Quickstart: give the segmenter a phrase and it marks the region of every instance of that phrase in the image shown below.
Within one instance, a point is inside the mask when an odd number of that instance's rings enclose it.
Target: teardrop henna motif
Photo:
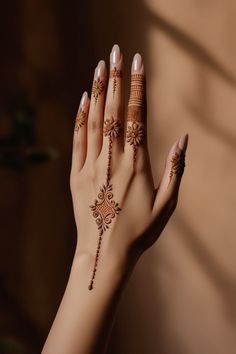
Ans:
[[[100,191],[97,198],[94,202],[95,203],[89,207],[93,213],[93,217],[95,218],[99,233],[99,238],[97,247],[95,260],[92,277],[89,284],[88,289],[92,291],[97,268],[98,262],[102,240],[102,237],[105,231],[107,231],[113,219],[118,215],[121,210],[118,203],[113,200],[113,187],[110,183],[111,171],[111,166],[112,146],[113,140],[119,136],[122,130],[120,122],[112,117],[105,120],[104,125],[104,135],[109,138],[108,154],[108,158],[106,176],[106,184],[104,184],[100,187]]]
[[[175,175],[180,178],[183,175],[185,167],[185,155],[183,152],[179,153],[176,152],[172,158],[171,161],[172,164],[170,173],[169,178],[170,178],[169,183],[169,185],[171,181],[174,175]]]

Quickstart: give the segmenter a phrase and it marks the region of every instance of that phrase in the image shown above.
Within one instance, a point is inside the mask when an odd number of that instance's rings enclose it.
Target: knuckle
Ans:
[[[88,181],[93,184],[97,179],[97,174],[94,162],[93,164],[88,164],[87,166],[85,179],[85,183],[89,182]]]
[[[101,123],[98,119],[92,118],[88,121],[88,129],[93,132],[94,131],[100,130],[102,128],[102,124]]]
[[[106,119],[108,119],[112,116],[116,119],[120,119],[118,118],[122,117],[122,111],[123,113],[122,105],[119,103],[117,103],[107,102],[105,110],[105,115]]]

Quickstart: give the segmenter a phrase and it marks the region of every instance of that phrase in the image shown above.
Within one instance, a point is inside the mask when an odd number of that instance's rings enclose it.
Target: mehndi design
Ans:
[[[90,283],[88,287],[89,290],[92,290],[97,268],[101,245],[102,241],[102,237],[105,231],[109,229],[110,224],[115,217],[121,210],[118,203],[113,200],[113,187],[110,182],[111,174],[111,164],[112,148],[113,140],[120,135],[122,130],[120,122],[112,117],[105,120],[104,123],[104,135],[109,138],[108,154],[108,158],[106,174],[106,183],[100,187],[100,191],[97,198],[94,202],[90,207],[93,213],[93,217],[96,219],[96,223],[98,227],[99,234],[99,238],[98,243],[95,260],[92,277]]]
[[[99,97],[103,91],[104,89],[104,84],[102,80],[98,77],[97,81],[96,78],[93,83],[92,92],[92,94],[95,100],[95,104],[96,106]]]
[[[76,117],[75,126],[75,132],[77,133],[81,127],[85,124],[86,113],[85,112],[82,108],[80,108]]]
[[[113,97],[114,97],[117,86],[117,80],[118,78],[122,78],[123,77],[122,72],[122,71],[118,69],[115,66],[110,72],[110,78],[114,79],[113,80]]]
[[[172,158],[171,161],[172,165],[169,177],[170,177],[169,183],[169,185],[174,175],[178,176],[176,177],[180,177],[183,175],[185,166],[185,154],[182,152],[178,153],[176,152]]]
[[[134,154],[133,155],[133,163],[135,166],[137,147],[143,143],[144,135],[144,130],[142,120],[145,114],[145,101],[144,97],[145,91],[145,79],[144,75],[138,74],[132,74],[131,77],[131,87],[128,108],[127,125],[126,140],[131,146],[132,144]]]

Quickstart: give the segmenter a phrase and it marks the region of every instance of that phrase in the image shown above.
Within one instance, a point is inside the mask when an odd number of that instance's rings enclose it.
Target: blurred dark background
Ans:
[[[0,256],[0,354],[31,354],[40,353],[65,288],[73,255],[76,236],[69,186],[72,136],[76,111],[83,91],[90,91],[94,68],[100,59],[108,60],[112,45],[118,43],[125,54],[126,74],[128,78],[132,56],[138,51],[142,53],[147,67],[149,115],[149,145],[155,181],[161,176],[166,153],[173,141],[186,132],[190,134],[186,173],[184,177],[178,209],[157,244],[141,260],[121,302],[112,336],[110,348],[111,354],[200,354],[234,354],[236,350],[236,268],[235,211],[236,87],[236,44],[235,40],[236,22],[236,4],[234,0],[197,0],[129,0],[111,1],[13,0],[1,4],[0,21],[1,52],[0,63],[0,232],[1,239]]]

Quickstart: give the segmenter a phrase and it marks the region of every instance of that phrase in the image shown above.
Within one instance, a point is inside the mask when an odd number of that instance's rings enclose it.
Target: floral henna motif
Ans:
[[[183,152],[179,153],[176,152],[172,158],[171,161],[172,165],[169,177],[170,177],[169,183],[170,183],[174,175],[178,176],[176,177],[180,177],[183,175],[185,166],[185,155]]]
[[[85,124],[86,112],[81,109],[80,109],[77,115],[75,123],[75,131],[78,132],[81,127]]]
[[[121,124],[119,120],[115,120],[114,117],[112,117],[110,118],[105,120],[104,123],[104,127],[103,132],[104,130],[104,135],[107,136],[113,140],[113,139],[118,137],[121,133],[122,129]]]
[[[122,71],[118,69],[115,66],[114,69],[113,68],[110,72],[110,78],[114,79],[113,80],[113,97],[114,97],[117,86],[117,80],[118,78],[122,78],[123,76]]]
[[[139,145],[143,142],[143,138],[144,134],[143,128],[140,124],[136,122],[132,122],[132,124],[127,127],[127,131],[126,136],[127,142],[134,146],[138,146]]]
[[[136,122],[132,122],[132,124],[130,125],[128,125],[126,135],[126,140],[133,148],[133,167],[135,166],[137,151],[137,147],[143,143],[144,134],[144,130],[141,124],[141,123]]]
[[[113,200],[113,189],[110,183],[111,169],[111,164],[112,146],[113,140],[119,136],[122,130],[120,122],[112,117],[105,120],[104,125],[104,135],[109,138],[108,155],[107,169],[106,174],[106,183],[101,187],[97,198],[94,202],[90,207],[97,224],[99,233],[99,238],[96,253],[92,277],[88,289],[92,291],[97,268],[98,262],[102,240],[102,237],[105,231],[109,229],[110,224],[115,217],[121,210],[118,203]]]
[[[104,85],[103,81],[99,78],[96,80],[94,80],[92,90],[92,96],[94,97],[95,101],[95,106],[98,100],[99,95],[100,96],[104,89]]]

